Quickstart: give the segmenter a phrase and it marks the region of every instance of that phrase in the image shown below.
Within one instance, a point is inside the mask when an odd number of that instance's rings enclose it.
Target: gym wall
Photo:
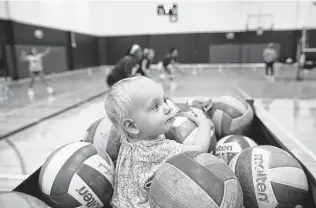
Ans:
[[[113,2],[94,2],[91,6],[94,12],[92,15],[94,25],[100,25],[98,33],[104,35],[107,40],[108,64],[115,64],[131,44],[136,43],[140,44],[144,47],[153,47],[156,51],[155,63],[159,59],[172,47],[177,47],[180,49],[179,60],[183,63],[188,63],[197,62],[202,63],[243,62],[252,63],[261,60],[261,53],[257,52],[262,50],[263,46],[270,42],[274,42],[279,46],[280,60],[283,61],[289,57],[295,59],[296,43],[300,36],[300,31],[303,26],[313,27],[316,23],[310,19],[316,16],[316,8],[312,7],[310,2],[217,2],[213,1],[205,2],[178,2],[179,16],[178,23],[170,23],[167,16],[157,16],[157,5],[162,3],[158,1],[138,2]],[[272,14],[274,27],[273,31],[265,31],[262,36],[257,36],[255,30],[258,25],[258,19],[252,18],[247,19],[248,14],[260,13],[260,9],[263,14]],[[210,47],[215,45],[223,48],[211,59]],[[271,20],[267,17],[262,19],[260,24],[266,28],[270,28],[271,24]],[[235,38],[232,40],[227,40],[225,36],[226,32],[235,32]],[[246,31],[246,23],[248,23],[249,31]],[[255,50],[256,57],[252,54]],[[103,28],[101,25],[107,25]]]
[[[6,2],[2,1],[0,1],[0,51],[1,49],[0,56],[0,76],[11,76],[15,77],[16,75],[16,71],[12,69],[15,69],[14,53],[12,45],[13,45],[13,35],[12,33],[10,21],[8,20],[8,16],[6,8],[7,8]]]
[[[162,3],[160,1],[134,2],[76,0],[78,1],[34,1],[30,2],[16,1],[0,1],[0,32],[0,48],[4,48],[8,74],[16,79],[27,76],[27,65],[19,62],[21,48],[28,50],[31,47],[37,47],[41,50],[47,47],[51,47],[53,52],[44,59],[44,63],[49,73],[107,64],[115,64],[126,52],[127,48],[136,43],[144,47],[150,47],[156,49],[155,63],[172,47],[176,47],[180,49],[179,61],[183,63],[237,63],[253,63],[261,60],[261,52],[263,47],[269,42],[275,42],[279,50],[281,62],[290,57],[295,58],[297,42],[301,34],[302,26],[316,27],[316,7],[311,6],[311,2],[217,2],[213,1],[205,2],[178,1],[179,17],[177,23],[170,23],[167,16],[157,16],[157,5]],[[260,13],[273,14],[274,31],[264,31],[263,36],[257,36],[255,30],[258,25],[257,19],[247,19],[248,14]],[[44,32],[44,39],[38,39],[34,37],[34,32],[37,28]],[[260,24],[268,28],[271,23],[268,18],[263,18]],[[226,32],[235,32],[235,38],[229,41],[225,36]],[[315,44],[316,35],[311,35],[311,46]],[[245,30],[248,21],[249,31]],[[76,43],[76,47],[72,47],[72,43]],[[316,33],[315,29],[311,34]]]
[[[98,46],[99,37],[95,36],[91,30],[90,26],[89,11],[88,2],[83,1],[75,4],[69,1],[63,2],[41,1],[24,2],[22,1],[10,1],[6,3],[1,1],[0,17],[3,21],[0,21],[0,29],[4,29],[4,35],[0,35],[0,43],[4,45],[7,62],[8,74],[15,79],[22,78],[28,76],[28,66],[26,62],[21,62],[21,49],[28,52],[30,48],[34,47],[41,51],[48,47],[52,49],[50,53],[43,59],[46,74],[53,73],[99,65]],[[36,38],[34,34],[35,29],[43,31],[44,37],[41,39]],[[71,46],[75,41],[76,47]]]

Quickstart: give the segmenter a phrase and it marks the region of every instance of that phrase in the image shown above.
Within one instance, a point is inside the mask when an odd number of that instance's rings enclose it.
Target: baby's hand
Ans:
[[[183,112],[179,114],[186,116],[187,117],[197,125],[198,127],[203,126],[210,126],[211,124],[211,123],[210,119],[207,118],[205,114],[201,109],[195,108],[190,108],[192,109],[192,113],[190,112]]]
[[[209,100],[190,100],[188,103],[189,105],[193,107],[197,107],[204,110],[205,112],[209,111],[212,106],[213,102],[212,103],[212,99],[207,99]]]
[[[183,151],[184,152],[190,151],[194,151],[207,152],[209,148],[210,144],[211,130],[211,120],[209,120],[201,109],[196,108],[192,108],[192,110],[195,115],[191,115],[187,113],[184,114],[197,125],[198,129],[197,133],[192,144],[184,144]]]

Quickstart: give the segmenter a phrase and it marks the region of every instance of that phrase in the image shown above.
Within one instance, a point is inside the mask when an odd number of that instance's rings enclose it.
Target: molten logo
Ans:
[[[87,203],[86,204],[85,206],[89,208],[98,208],[102,207],[96,200],[93,196],[85,186],[81,187],[78,191],[78,189],[76,190],[81,197],[82,195],[83,200]]]
[[[255,178],[256,178],[255,183],[255,188],[257,189],[258,193],[258,199],[261,201],[265,202],[269,202],[267,192],[267,186],[266,182],[267,178],[266,171],[263,165],[263,155],[261,154],[255,154],[254,157],[254,162]]]
[[[233,147],[230,145],[221,145],[216,148],[216,152],[224,152],[222,153],[227,152],[232,152],[233,151]]]

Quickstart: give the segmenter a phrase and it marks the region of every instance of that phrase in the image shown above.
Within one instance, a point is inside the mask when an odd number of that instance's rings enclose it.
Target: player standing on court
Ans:
[[[110,72],[108,76],[106,81],[109,87],[110,87],[120,80],[134,76],[139,66],[139,62],[142,57],[142,50],[140,46],[136,44],[134,44],[123,58],[121,58],[115,66]]]
[[[263,51],[263,59],[265,63],[266,67],[266,78],[271,81],[274,81],[274,64],[276,61],[278,56],[277,51],[272,47],[274,46],[273,43],[269,43],[267,47]]]
[[[306,56],[304,52],[303,54],[303,37],[301,37],[298,42],[296,54],[296,59],[298,64],[297,69],[296,79],[299,81],[302,80],[301,71],[305,70],[304,69],[304,65],[306,60]],[[306,45],[307,43],[307,39],[305,39]]]
[[[54,89],[48,85],[44,77],[44,70],[43,63],[42,59],[50,52],[50,48],[47,48],[44,52],[40,53],[38,52],[36,48],[31,48],[29,53],[27,55],[25,51],[22,51],[22,61],[28,61],[29,63],[29,68],[30,80],[31,78],[29,87],[28,92],[29,97],[32,98],[35,96],[34,89],[33,91],[34,81],[36,76],[39,76],[45,86],[47,91],[49,94],[53,94],[54,93]]]

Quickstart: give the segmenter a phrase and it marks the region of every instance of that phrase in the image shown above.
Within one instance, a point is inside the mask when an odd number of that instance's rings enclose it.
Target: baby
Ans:
[[[173,124],[176,113],[166,102],[166,97],[162,88],[159,84],[148,78],[139,76],[121,80],[112,87],[106,96],[105,103],[105,107],[107,115],[122,134],[121,145],[116,165],[114,191],[111,203],[114,208],[149,208],[149,191],[151,182],[157,171],[166,160],[177,154],[188,151],[194,151],[207,152],[210,142],[210,120],[207,119],[201,110],[194,109],[196,116],[190,115],[185,115],[190,119],[199,127],[196,139],[193,145],[186,145],[178,143],[172,140],[168,140],[160,136],[170,130]]]

